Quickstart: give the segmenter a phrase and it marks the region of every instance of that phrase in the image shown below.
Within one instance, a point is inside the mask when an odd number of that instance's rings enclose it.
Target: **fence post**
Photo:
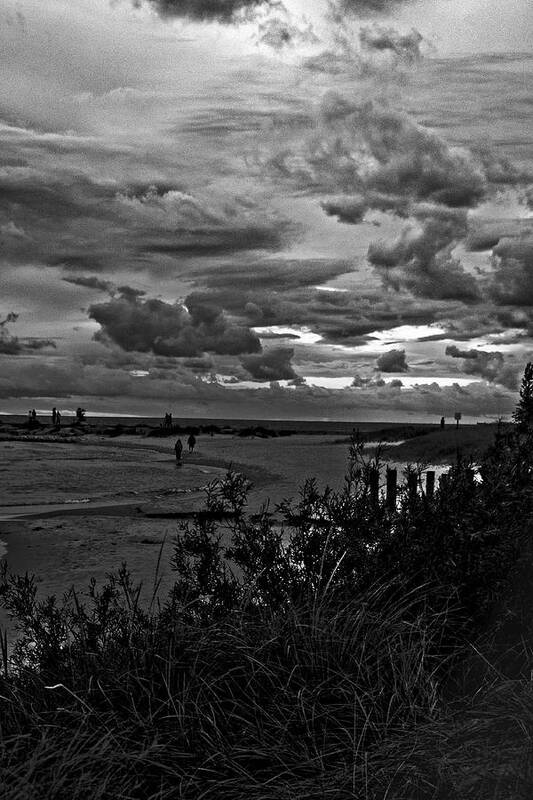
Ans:
[[[387,506],[390,511],[395,510],[396,506],[397,488],[397,470],[387,467],[386,478],[386,492]]]
[[[432,499],[434,495],[435,481],[435,471],[431,470],[426,471],[426,496],[428,499]]]
[[[413,501],[417,495],[417,491],[418,477],[417,473],[413,471],[409,471],[407,478],[407,482],[408,496],[410,501]]]
[[[379,502],[379,470],[373,466],[370,471],[369,479],[370,495],[371,502],[374,507],[378,506]]]

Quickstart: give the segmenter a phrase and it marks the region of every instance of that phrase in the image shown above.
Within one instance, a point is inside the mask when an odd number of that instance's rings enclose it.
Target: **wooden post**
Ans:
[[[397,470],[387,467],[386,478],[386,483],[387,505],[388,509],[392,511],[396,509],[397,485]]]
[[[428,499],[432,499],[434,495],[435,481],[435,471],[431,470],[426,471],[426,496]]]
[[[414,500],[417,496],[417,492],[418,476],[416,472],[410,471],[407,477],[407,481],[408,495],[410,501]]]
[[[369,482],[370,492],[370,496],[371,502],[374,507],[377,507],[379,503],[379,470],[374,467],[370,471]]]

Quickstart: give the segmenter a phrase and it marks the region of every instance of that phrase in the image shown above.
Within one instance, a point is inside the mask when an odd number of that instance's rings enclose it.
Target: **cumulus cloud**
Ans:
[[[493,259],[494,271],[490,288],[491,296],[500,304],[527,306],[533,306],[533,236],[529,234],[519,238],[502,238],[493,249]]]
[[[374,101],[354,103],[335,92],[328,92],[322,99],[318,131],[299,146],[290,147],[278,153],[270,162],[273,170],[304,187],[316,191],[362,195],[373,206],[372,193],[378,193],[375,202],[383,209],[387,201],[391,209],[404,208],[407,201],[428,201],[453,207],[473,206],[486,194],[487,182],[482,163],[464,148],[448,145],[440,136],[412,120],[407,115]]]
[[[376,363],[377,369],[383,372],[389,373],[394,372],[406,372],[409,368],[406,359],[405,349],[393,349],[384,353],[377,358]]]
[[[297,380],[298,376],[291,364],[291,360],[295,354],[293,348],[272,348],[260,354],[244,356],[241,359],[241,363],[244,368],[254,379],[262,381],[291,380]]]
[[[506,364],[503,354],[498,351],[485,351],[473,349],[461,349],[454,345],[447,345],[445,353],[453,358],[463,358],[462,371],[466,374],[477,375],[490,382],[500,384],[512,390],[518,389],[519,366]]]
[[[359,39],[363,50],[382,52],[389,52],[411,64],[421,59],[421,44],[425,39],[417,30],[413,29],[407,33],[401,33],[392,28],[376,25],[368,27],[364,27],[360,30]]]
[[[373,242],[368,249],[368,261],[379,270],[386,284],[397,289],[404,287],[420,296],[450,300],[454,299],[469,303],[480,301],[480,291],[474,277],[466,272],[458,260],[452,256],[452,250],[466,233],[466,212],[461,209],[449,209],[445,207],[427,207],[417,212],[421,218],[405,225],[399,237],[394,242]]]
[[[259,352],[261,348],[259,339],[250,329],[231,320],[219,306],[200,301],[192,295],[186,298],[185,305],[178,303],[172,304],[156,299],[141,299],[136,292],[127,294],[123,292],[119,297],[113,298],[109,302],[90,305],[89,316],[101,325],[101,330],[94,336],[101,341],[111,340],[127,351],[152,352],[157,355],[179,357],[196,357],[208,352],[230,355]]]
[[[331,194],[320,202],[324,211],[344,223],[360,224],[368,210],[377,210],[410,220],[398,238],[391,242],[374,242],[369,248],[368,259],[378,269],[388,287],[407,289],[417,295],[430,298],[479,302],[481,289],[475,276],[465,270],[453,250],[468,234],[467,213],[489,196],[501,182],[515,185],[522,178],[512,165],[480,148],[475,151],[449,144],[438,134],[379,101],[354,102],[335,92],[327,92],[322,101],[316,131],[299,144],[294,144],[277,153],[269,165],[279,174],[309,192]],[[388,29],[366,29],[362,33],[363,41],[378,47],[399,44]],[[485,236],[471,241],[472,249],[479,249],[486,244]]]
[[[336,216],[339,222],[350,224],[357,224],[361,222],[369,207],[368,201],[360,195],[350,196],[342,196],[322,201],[321,206],[328,216]]]

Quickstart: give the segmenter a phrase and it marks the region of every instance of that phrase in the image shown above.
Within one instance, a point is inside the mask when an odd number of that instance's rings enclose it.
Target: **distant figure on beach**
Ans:
[[[176,461],[180,464],[182,455],[183,445],[180,438],[178,438],[175,444],[175,449]]]
[[[442,431],[445,427],[445,420],[444,416],[442,416],[440,422],[440,427]]]
[[[36,411],[34,408],[31,412],[31,419],[32,423],[36,422],[37,420],[37,416]]]
[[[57,419],[57,414],[55,406],[52,410],[52,423],[55,427]]]
[[[85,418],[85,414],[86,412],[84,408],[78,407],[76,411],[76,422],[79,423],[83,422]]]
[[[58,411],[56,411],[55,423],[56,427],[60,428],[61,426],[61,414],[58,409]]]
[[[167,412],[169,413],[165,413],[164,424],[164,428],[172,428],[172,412]]]
[[[189,451],[191,454],[194,450],[194,449],[196,442],[196,438],[193,433],[191,433],[188,438],[187,442]]]

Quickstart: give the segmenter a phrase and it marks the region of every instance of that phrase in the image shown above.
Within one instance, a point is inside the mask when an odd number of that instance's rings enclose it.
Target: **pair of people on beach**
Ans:
[[[178,438],[175,444],[175,449],[176,461],[180,462],[182,457],[183,445],[180,438]],[[189,453],[193,453],[196,442],[196,437],[191,433],[188,438],[187,441]]]

